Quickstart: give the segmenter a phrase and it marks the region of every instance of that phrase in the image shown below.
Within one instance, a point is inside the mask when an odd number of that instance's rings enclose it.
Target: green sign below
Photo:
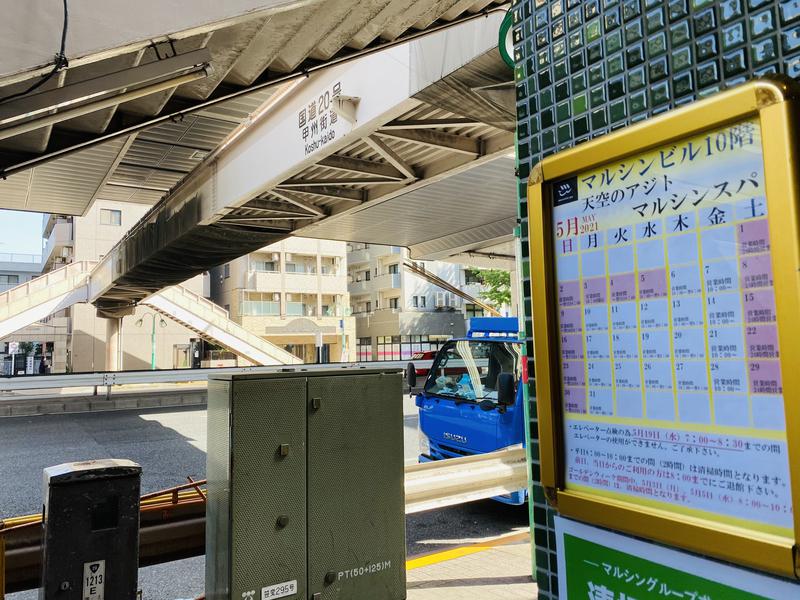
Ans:
[[[655,598],[685,600],[751,600],[800,598],[800,585],[726,565],[589,526],[558,517],[556,524],[558,541],[559,579],[559,594],[562,598],[587,600],[638,600]]]

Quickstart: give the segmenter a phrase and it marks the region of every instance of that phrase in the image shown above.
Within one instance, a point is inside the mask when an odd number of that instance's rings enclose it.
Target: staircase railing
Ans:
[[[70,292],[78,288],[85,283],[92,269],[96,263],[88,261],[78,261],[48,272],[40,276],[23,283],[0,294],[0,321],[4,320],[27,309],[33,308],[49,300]]]
[[[242,327],[230,319],[229,312],[215,303],[191,291],[183,286],[172,286],[157,293],[163,298],[193,313],[200,318],[210,323],[251,346],[273,356],[286,364],[294,364],[302,362],[299,358],[287,351]],[[265,346],[269,346],[269,350],[264,350]],[[148,304],[147,299],[142,303]]]

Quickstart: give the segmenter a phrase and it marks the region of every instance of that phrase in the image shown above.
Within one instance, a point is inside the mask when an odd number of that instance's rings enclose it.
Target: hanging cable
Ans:
[[[63,0],[63,9],[64,15],[59,54],[56,54],[52,70],[24,91],[19,92],[0,98],[0,104],[9,100],[24,96],[37,89],[53,77],[59,71],[68,66],[68,61],[65,54],[65,48],[68,25],[68,11],[67,0]]]

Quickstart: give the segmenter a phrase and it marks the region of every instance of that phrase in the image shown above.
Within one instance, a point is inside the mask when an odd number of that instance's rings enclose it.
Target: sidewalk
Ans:
[[[491,541],[452,549],[412,558],[407,561],[407,600],[465,600],[536,599],[537,588],[531,577],[531,558],[529,533],[525,532],[501,537]]]

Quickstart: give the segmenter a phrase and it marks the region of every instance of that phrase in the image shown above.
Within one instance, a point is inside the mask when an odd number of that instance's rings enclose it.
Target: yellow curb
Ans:
[[[503,536],[490,541],[461,546],[443,551],[420,555],[406,561],[406,569],[410,570],[427,566],[459,558],[484,551],[502,545],[526,539],[529,537],[529,532],[525,531],[514,534]]]

